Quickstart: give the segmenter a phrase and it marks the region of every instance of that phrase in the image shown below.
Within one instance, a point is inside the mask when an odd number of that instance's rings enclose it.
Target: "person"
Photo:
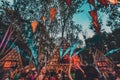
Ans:
[[[27,80],[35,80],[35,77],[33,71],[29,71],[27,77],[26,76]]]
[[[58,70],[57,76],[58,80],[62,80],[62,70]]]
[[[95,80],[99,78],[99,73],[98,72],[93,65],[86,65],[84,69],[84,70],[86,74],[86,80]]]
[[[46,76],[42,79],[45,80],[49,80],[49,76]]]
[[[2,79],[3,80],[10,80],[9,74],[7,73],[6,72]]]
[[[57,75],[55,71],[53,70],[51,70],[50,75],[50,80],[58,80],[57,77]]]
[[[120,80],[120,76],[119,75],[116,79],[116,80]]]
[[[66,80],[65,77],[65,73],[66,72],[62,71],[62,80]]]
[[[46,67],[43,67],[40,72],[40,74],[37,78],[36,80],[43,80],[45,76],[46,72]]]
[[[74,80],[73,79],[71,75],[71,73],[72,63],[72,59],[70,59],[70,62],[68,72],[68,76],[70,80]]]
[[[86,76],[85,72],[82,67],[83,66],[82,62],[78,56],[79,55],[76,55],[72,57],[73,65],[74,63],[75,73],[75,80],[80,80],[78,79],[83,80],[87,77]]]
[[[17,68],[16,73],[13,80],[18,80],[21,74],[21,73]]]
[[[55,76],[51,76],[50,79],[51,80],[57,80]]]
[[[109,73],[108,71],[109,79],[111,80],[115,80],[116,78],[116,73],[114,69],[113,68],[109,68]]]
[[[69,67],[68,74],[70,80],[74,80],[73,79],[71,75],[71,71],[72,65],[75,70],[75,80],[85,80],[86,76],[85,72],[84,71],[81,66],[82,66],[82,63],[78,56],[79,55],[75,55],[71,57],[70,58],[70,63]]]

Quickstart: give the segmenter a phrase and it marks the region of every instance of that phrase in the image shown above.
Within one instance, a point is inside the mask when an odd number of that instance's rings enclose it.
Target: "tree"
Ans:
[[[120,19],[120,13],[119,6],[120,4],[116,4],[118,5],[110,5],[109,10],[107,23],[107,27],[108,25],[112,30],[120,28],[120,21],[119,23]]]
[[[38,62],[38,56],[41,55],[50,56],[52,51],[53,51],[55,44],[55,39],[59,37],[59,35],[62,35],[62,38],[64,38],[68,39],[69,35],[71,44],[74,40],[73,38],[76,38],[76,34],[80,32],[78,31],[81,31],[81,26],[79,25],[75,25],[73,21],[72,20],[73,15],[76,11],[78,7],[83,5],[84,1],[80,0],[76,0],[72,1],[72,4],[69,8],[66,4],[64,0],[25,0],[20,0],[15,2],[11,5],[6,1],[0,1],[2,2],[2,6],[0,6],[3,13],[1,13],[0,18],[0,23],[4,25],[2,26],[7,26],[11,25],[14,29],[15,30],[12,38],[13,40],[17,38],[17,40],[15,43],[15,45],[19,47],[20,52],[24,57],[28,56],[31,58],[29,58],[36,66],[40,65],[37,63],[41,61],[39,60]],[[56,8],[57,10],[56,16],[54,20],[52,22],[50,19],[50,12],[49,12],[51,8]],[[31,22],[35,20],[38,21],[38,25],[36,30],[33,34],[31,26]],[[45,17],[45,19],[43,22],[42,17]],[[7,27],[2,29],[3,32]],[[58,43],[57,41],[56,43]],[[3,33],[2,34],[3,36]],[[40,64],[41,66],[41,63]]]

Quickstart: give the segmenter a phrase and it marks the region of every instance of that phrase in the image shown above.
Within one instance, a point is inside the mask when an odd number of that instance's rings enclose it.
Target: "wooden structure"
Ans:
[[[99,73],[100,75],[101,76],[102,76],[107,80],[109,77],[108,73],[109,69],[114,67],[114,63],[108,58],[104,55],[105,54],[97,49],[96,50],[96,51],[94,55],[93,55],[95,67]]]
[[[94,63],[96,63],[96,64],[100,62],[101,63],[102,61],[102,64],[107,66],[107,68],[113,68],[114,67],[114,63],[108,58],[104,55],[104,53],[96,49],[96,51],[94,55],[93,54],[94,59]]]
[[[69,64],[70,63],[65,64],[67,63],[60,63],[60,57],[59,52],[59,48],[56,48],[53,52],[53,54],[50,58],[47,65],[46,64],[47,70],[51,71],[49,70],[59,71],[57,70],[61,69],[67,73],[68,72]]]
[[[8,54],[4,56],[0,61],[0,67],[4,68],[3,69],[13,68],[17,69],[15,68],[19,68],[23,67],[21,58],[20,53],[19,53],[14,49],[13,49],[8,53],[6,53]]]

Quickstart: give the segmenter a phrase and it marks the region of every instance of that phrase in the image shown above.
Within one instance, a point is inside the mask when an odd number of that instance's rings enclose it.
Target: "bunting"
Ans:
[[[56,8],[51,8],[50,11],[50,18],[52,22],[55,18],[57,10]]]
[[[112,4],[117,4],[118,2],[118,0],[108,0],[108,2],[110,2]]]
[[[93,0],[89,0],[87,1],[95,7],[95,1]]]
[[[108,7],[108,4],[106,0],[98,0],[98,2],[99,2],[106,7]]]
[[[66,3],[70,8],[71,4],[71,0],[66,0]]]
[[[100,34],[100,26],[98,22],[94,21],[92,21],[92,22],[97,33]]]
[[[31,25],[32,27],[32,32],[34,33],[35,32],[38,25],[38,21],[32,21]]]
[[[93,10],[89,12],[90,16],[92,17],[93,21],[97,21],[98,20],[97,15],[97,10]]]
[[[92,22],[96,32],[99,34],[100,34],[100,27],[98,21],[97,15],[97,11],[95,10],[90,11],[89,13],[92,18]]]

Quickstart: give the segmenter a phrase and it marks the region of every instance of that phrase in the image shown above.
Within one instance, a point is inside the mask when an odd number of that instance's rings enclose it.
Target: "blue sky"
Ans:
[[[93,10],[93,9],[92,5],[91,5],[87,3],[85,4],[80,8],[83,10],[84,10],[84,12],[78,13],[75,14],[73,18],[73,22],[74,20],[75,24],[79,24],[82,25],[83,29],[83,30],[87,31],[88,35],[87,33],[87,37],[93,37],[91,36],[95,33],[93,31],[89,29],[90,27],[89,26],[91,22],[91,16],[89,15],[89,11],[92,10]],[[103,29],[105,29],[106,32],[111,32],[110,27],[106,26],[107,18],[108,16],[104,13],[102,13],[98,11],[98,14],[102,20],[103,24],[104,25],[100,27]]]
[[[74,20],[76,24],[80,24],[83,25],[88,26],[90,22],[90,18],[89,20],[90,17],[88,11],[90,11],[89,5],[87,3],[85,6],[84,4],[81,8],[81,10],[85,10],[84,11],[80,13],[76,13],[74,16],[73,20]]]
[[[84,10],[83,12],[74,14],[73,21],[76,23],[74,24],[78,24],[82,25],[83,29],[83,31],[87,31],[88,35],[86,36],[90,37],[95,33],[93,31],[89,29],[89,26],[91,22],[91,16],[89,15],[89,11],[92,10],[93,10],[93,9],[92,5],[91,5],[87,3],[85,4],[79,9]],[[97,12],[99,13],[97,14],[101,17],[99,18],[102,18],[103,24],[104,25],[100,27],[103,29],[105,29],[106,32],[110,32],[111,31],[109,27],[106,26],[107,15],[104,13]],[[6,0],[8,1],[12,4],[13,4],[13,0]],[[91,10],[91,8],[92,8],[92,9]]]
[[[89,12],[91,9],[90,10],[90,5],[87,3],[83,5],[80,9],[84,11],[83,12],[74,14],[73,21],[76,23],[74,24],[78,24],[82,25],[83,29],[83,31],[87,32],[87,37],[92,37],[93,33],[94,34],[92,30],[88,29],[91,27],[89,27],[91,20],[91,16],[90,18]]]

